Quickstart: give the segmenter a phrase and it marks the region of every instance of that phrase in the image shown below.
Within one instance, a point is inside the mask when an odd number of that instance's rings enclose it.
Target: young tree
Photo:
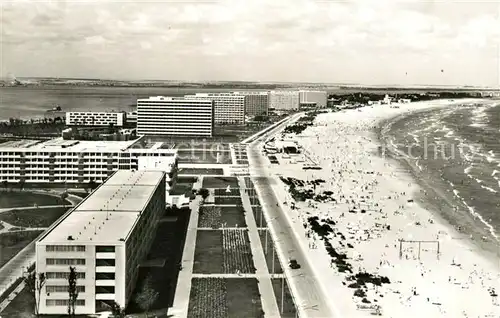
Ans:
[[[120,305],[114,301],[113,302],[111,306],[111,310],[113,317],[118,318],[124,318],[125,316],[125,312],[124,308],[120,307]]]
[[[76,301],[79,293],[77,289],[77,275],[76,268],[71,266],[69,267],[70,271],[70,272],[68,276],[68,292],[69,296],[68,311],[68,315],[71,317],[75,317],[75,311]]]
[[[66,203],[66,200],[68,197],[69,196],[67,191],[65,191],[61,193],[60,198],[64,207],[65,207]]]
[[[141,289],[137,295],[135,300],[137,304],[141,309],[145,311],[146,317],[148,317],[148,313],[151,307],[157,299],[159,295],[159,293],[153,289],[153,281],[152,276],[148,275],[142,284]]]
[[[35,307],[34,310],[36,317],[39,317],[39,303],[40,299],[41,291],[46,282],[46,278],[44,273],[39,273],[37,277],[36,271],[32,271],[27,273],[28,274],[24,277],[24,281],[32,296],[34,300]]]
[[[24,179],[20,179],[19,184],[20,191],[22,191],[24,187],[25,183],[25,180]]]
[[[7,192],[8,186],[8,181],[7,180],[3,180],[2,182],[3,186]]]
[[[91,192],[97,187],[97,183],[92,179],[91,179],[88,184],[88,188],[92,191],[89,192]]]
[[[201,195],[204,202],[209,195],[209,190],[205,188],[202,188],[198,190],[198,195]]]

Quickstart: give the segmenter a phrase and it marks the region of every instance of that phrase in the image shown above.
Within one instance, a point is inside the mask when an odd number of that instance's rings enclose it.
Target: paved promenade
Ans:
[[[245,220],[247,224],[250,243],[254,264],[256,268],[256,275],[258,279],[262,305],[266,317],[280,317],[279,311],[270,277],[264,253],[258,232],[256,222],[252,210],[250,200],[247,193],[244,191],[245,187],[245,183],[243,178],[239,176],[238,181],[242,199],[243,206],[246,212],[245,215]]]
[[[251,173],[255,188],[261,200],[262,207],[268,221],[268,225],[277,248],[281,261],[286,264],[288,259],[296,259],[301,266],[300,269],[292,270],[286,266],[284,270],[289,278],[291,291],[297,301],[298,310],[301,316],[306,317],[335,317],[329,303],[328,299],[321,288],[320,277],[316,277],[306,251],[302,249],[300,244],[273,190],[271,182],[274,182],[274,179],[267,177],[266,164],[260,153],[262,145],[258,141],[261,137],[250,145],[248,150],[251,169]],[[272,134],[280,129],[285,125],[281,125],[272,131]],[[293,116],[294,119],[299,116]]]
[[[197,195],[194,200],[190,202],[191,213],[185,240],[181,263],[182,265],[182,269],[179,273],[173,306],[173,307],[169,309],[169,314],[173,317],[180,317],[184,318],[188,316],[189,302],[191,287],[191,279],[193,275],[193,268],[195,252],[197,229],[199,213],[199,208],[201,204],[201,197]],[[193,188],[201,188],[203,177],[199,177],[197,183],[193,184]]]

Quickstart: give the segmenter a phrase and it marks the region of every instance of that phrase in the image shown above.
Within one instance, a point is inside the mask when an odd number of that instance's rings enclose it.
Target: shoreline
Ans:
[[[384,137],[390,126],[414,114],[438,111],[441,107],[432,107],[425,109],[412,112],[385,119],[380,121],[375,129],[376,137],[380,145],[386,149],[385,158],[396,162],[404,168],[411,177],[425,192],[416,193],[416,198],[419,205],[432,213],[434,217],[438,218],[440,223],[455,232],[456,236],[461,237],[465,243],[474,248],[493,262],[499,264],[499,243],[493,235],[484,228],[485,224],[476,218],[472,218],[471,214],[467,211],[465,206],[452,194],[447,194],[446,189],[441,189],[427,173],[422,173],[411,159],[405,158],[395,158],[397,150],[393,149]],[[454,206],[459,206],[460,215],[454,210]],[[481,239],[486,236],[490,239],[486,242]],[[472,224],[463,221],[462,218],[468,219]],[[455,106],[451,104],[443,107]]]
[[[295,231],[304,241],[303,246],[328,289],[329,296],[341,313],[340,317],[369,317],[378,305],[384,317],[468,317],[485,317],[489,314],[500,315],[500,306],[495,304],[496,298],[495,290],[499,290],[499,266],[456,233],[454,228],[435,215],[435,210],[416,201],[423,189],[407,168],[398,160],[376,154],[380,143],[377,137],[377,129],[384,121],[434,107],[446,107],[450,103],[433,101],[414,105],[399,110],[384,106],[369,107],[359,110],[359,114],[353,110],[318,115],[313,126],[296,140],[309,152],[314,154],[324,171],[312,172],[298,168],[294,160],[280,157],[280,169],[283,176],[305,181],[320,178],[326,181],[313,188],[307,184],[303,187],[323,196],[326,190],[338,200],[306,202],[292,200],[284,183],[278,184],[280,200],[286,201],[289,208],[293,202],[297,209],[289,209],[287,217],[295,220]],[[368,284],[360,286],[352,284],[351,275],[364,272],[375,277],[387,277],[391,283],[379,286]],[[337,262],[329,255],[327,243],[340,253],[347,256],[346,260],[353,270],[352,274],[341,272]],[[322,236],[309,227],[311,218],[317,216],[321,226],[332,225],[334,236]],[[469,102],[463,99],[459,103]]]

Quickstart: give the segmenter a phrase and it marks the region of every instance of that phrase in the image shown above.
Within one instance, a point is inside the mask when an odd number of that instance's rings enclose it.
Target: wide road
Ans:
[[[248,152],[251,169],[251,174],[254,184],[258,191],[261,203],[269,219],[268,223],[272,223],[276,236],[276,243],[280,248],[288,259],[296,259],[301,266],[301,269],[289,270],[292,274],[289,278],[291,287],[294,297],[297,301],[298,311],[306,317],[315,317],[330,318],[335,316],[330,307],[328,299],[322,290],[319,281],[320,278],[315,276],[306,254],[301,248],[300,244],[290,225],[289,221],[280,205],[271,184],[276,179],[267,177],[266,166],[268,165],[266,156],[261,155],[262,143],[260,140],[275,133],[285,126],[286,123],[274,129],[269,133],[250,144]]]

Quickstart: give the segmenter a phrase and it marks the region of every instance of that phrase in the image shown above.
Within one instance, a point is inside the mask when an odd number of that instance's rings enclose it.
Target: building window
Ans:
[[[46,286],[46,292],[49,293],[68,293],[68,286],[63,286],[59,285],[57,286]],[[78,286],[76,287],[78,292],[85,292],[85,286]]]
[[[68,306],[69,304],[69,300],[67,299],[47,299],[46,301],[46,305],[47,307],[60,306]],[[85,306],[85,300],[79,299],[78,298],[75,302],[75,305],[78,306]]]
[[[95,289],[95,293],[98,294],[114,294],[115,292],[115,287],[113,286],[96,286]]]
[[[96,266],[115,266],[115,259],[96,259]]]
[[[100,272],[96,273],[96,280],[114,280],[115,278],[115,273],[98,273]]]
[[[85,252],[85,246],[81,245],[47,245],[46,248],[46,252]]]
[[[115,251],[115,246],[96,246],[96,252],[99,253],[114,253]]]
[[[85,265],[85,259],[75,259],[57,258],[47,258],[46,261],[46,265]]]
[[[70,272],[47,272],[46,274],[46,278],[49,279],[68,279],[69,273]],[[85,272],[77,272],[77,279],[85,279]]]

